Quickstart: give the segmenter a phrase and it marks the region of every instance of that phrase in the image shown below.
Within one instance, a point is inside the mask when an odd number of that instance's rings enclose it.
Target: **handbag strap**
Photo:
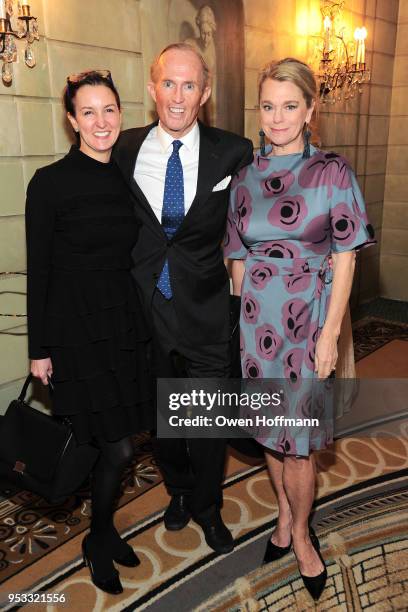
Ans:
[[[24,401],[27,391],[28,388],[33,379],[33,375],[30,373],[27,377],[23,385],[22,389],[18,398],[19,401]],[[50,395],[52,395],[52,392],[54,388],[51,381],[50,377],[47,376],[48,380],[48,386]]]

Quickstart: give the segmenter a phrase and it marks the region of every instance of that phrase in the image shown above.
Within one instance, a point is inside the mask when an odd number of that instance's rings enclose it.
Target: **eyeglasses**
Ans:
[[[111,73],[109,70],[90,70],[79,73],[70,75],[67,78],[67,85],[73,84],[77,84],[84,80],[91,75],[97,75],[113,84]]]

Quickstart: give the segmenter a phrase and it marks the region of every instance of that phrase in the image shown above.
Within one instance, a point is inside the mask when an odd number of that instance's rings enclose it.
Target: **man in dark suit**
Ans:
[[[230,372],[229,331],[229,278],[222,259],[221,243],[224,235],[231,178],[239,169],[253,161],[252,144],[249,140],[222,130],[208,127],[197,121],[200,108],[210,96],[209,71],[203,59],[197,51],[183,42],[165,48],[152,65],[148,89],[155,103],[160,122],[123,132],[115,149],[115,157],[126,177],[136,198],[137,214],[143,223],[134,253],[134,275],[152,326],[155,376],[167,378],[182,376],[196,378],[228,377]],[[170,530],[182,530],[192,516],[204,530],[206,541],[215,551],[224,553],[233,550],[233,538],[221,519],[222,491],[221,487],[225,457],[225,440],[203,439],[157,439],[157,455],[168,491],[172,498],[164,516],[165,527]]]

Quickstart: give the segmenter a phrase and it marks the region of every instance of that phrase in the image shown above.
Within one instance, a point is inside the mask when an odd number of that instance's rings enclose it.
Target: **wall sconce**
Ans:
[[[335,102],[355,97],[356,93],[362,93],[362,84],[370,80],[370,71],[366,68],[365,53],[365,40],[367,36],[367,31],[365,27],[357,28],[354,33],[354,40],[347,40],[345,34],[345,28],[336,26],[340,21],[345,0],[321,0],[321,10],[323,22],[322,26],[323,31],[315,45],[315,51],[314,55],[318,58],[319,66],[317,77],[319,84],[321,102],[334,104]]]
[[[13,78],[13,71],[12,64],[17,61],[17,48],[15,39],[25,39],[26,43],[24,53],[24,60],[26,65],[31,68],[35,67],[36,61],[32,47],[32,43],[39,38],[37,18],[31,15],[29,0],[20,0],[16,3],[15,0],[0,0],[0,58],[3,62],[2,67],[2,80],[5,85],[10,85]],[[13,29],[12,22],[14,15],[17,15],[15,22],[16,29]],[[14,4],[17,4],[17,12],[15,9]]]

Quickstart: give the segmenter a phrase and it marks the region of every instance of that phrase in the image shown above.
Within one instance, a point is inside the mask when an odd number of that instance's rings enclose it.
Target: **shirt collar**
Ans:
[[[200,133],[198,123],[196,122],[191,129],[187,134],[180,138],[176,138],[172,136],[164,130],[159,122],[157,126],[157,132],[156,134],[163,152],[165,152],[169,150],[174,140],[180,140],[186,148],[188,150],[191,152],[199,145],[199,139]]]

